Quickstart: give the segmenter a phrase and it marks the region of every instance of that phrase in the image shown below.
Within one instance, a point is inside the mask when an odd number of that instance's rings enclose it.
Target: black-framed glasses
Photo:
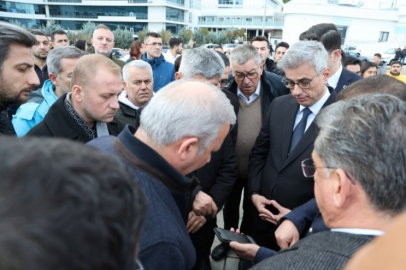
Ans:
[[[257,73],[259,72],[251,72],[246,74],[242,73],[236,73],[234,76],[234,80],[237,81],[243,81],[245,78],[246,77],[251,80],[257,78],[259,74]]]
[[[311,83],[321,74],[317,74],[311,81],[301,81],[297,82],[297,83],[292,81],[285,78],[282,79],[282,83],[287,87],[291,89],[294,89],[295,85],[297,85],[302,89],[307,89],[311,87]]]
[[[149,79],[145,80],[136,80],[132,82],[137,86],[139,86],[143,83],[146,85],[148,85],[153,81]]]
[[[228,83],[228,79],[222,79],[224,80],[219,80],[219,84],[220,88],[226,87],[224,86]]]
[[[316,167],[312,158],[306,158],[308,159],[304,159],[301,163],[301,166],[303,175],[307,178],[311,178],[314,177],[315,172],[317,168],[332,169],[336,169],[338,168],[326,167]],[[347,172],[345,172],[346,175],[350,182],[355,185],[355,181],[349,176]]]

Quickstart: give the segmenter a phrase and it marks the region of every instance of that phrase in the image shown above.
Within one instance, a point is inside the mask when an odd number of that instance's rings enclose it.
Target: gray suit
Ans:
[[[362,246],[372,240],[373,237],[369,235],[361,235],[339,232],[321,232],[302,239],[290,248],[281,251],[277,254],[267,259],[256,265],[250,269],[261,270],[270,269],[275,270],[279,269],[288,270],[317,270],[326,269],[330,270],[341,269],[355,252]]]

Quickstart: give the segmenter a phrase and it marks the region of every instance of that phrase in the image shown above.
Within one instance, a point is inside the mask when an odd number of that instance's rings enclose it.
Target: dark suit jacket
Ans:
[[[365,235],[361,235],[339,232],[331,232],[329,231],[316,234],[299,241],[290,248],[281,251],[277,254],[267,259],[256,265],[250,269],[261,270],[269,269],[276,270],[280,269],[301,270],[319,270],[321,269],[336,270],[342,269],[343,267],[355,252],[364,245],[372,240],[373,236]]]
[[[343,67],[342,72],[340,76],[339,80],[335,89],[335,91],[337,94],[351,84],[361,79],[362,79],[362,77],[350,71]]]
[[[288,156],[293,128],[299,105],[296,100],[292,95],[286,95],[275,99],[271,105],[265,118],[264,118],[262,127],[252,151],[249,162],[249,171],[248,175],[249,187],[249,194],[257,193],[269,199],[274,199],[283,206],[292,209],[301,205],[314,197],[313,184],[313,178],[304,178],[301,168],[301,161],[310,157],[313,150],[315,139],[317,135],[317,127],[315,121],[311,124],[293,151]],[[323,106],[324,108],[336,100],[336,95],[332,88],[328,88],[331,94]],[[269,227],[270,223],[260,220],[257,215],[258,222],[264,230]]]

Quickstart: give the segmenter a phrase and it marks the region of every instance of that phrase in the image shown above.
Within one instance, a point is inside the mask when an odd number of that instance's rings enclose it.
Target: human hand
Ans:
[[[197,194],[193,203],[193,212],[198,216],[210,215],[211,214],[213,218],[216,216],[217,212],[217,207],[215,203],[211,197],[205,193],[201,191],[200,190]]]
[[[271,204],[270,205],[276,208],[279,212],[277,215],[273,214],[273,218],[270,218],[268,215],[262,214],[259,215],[262,219],[274,224],[277,225],[282,217],[291,212],[291,210],[282,206],[274,200],[270,200]]]
[[[198,231],[206,222],[206,218],[203,216],[198,216],[192,211],[190,211],[189,214],[188,218],[187,225],[186,225],[188,233],[194,233]]]
[[[236,255],[241,258],[245,259],[249,261],[254,261],[256,253],[258,252],[259,246],[255,244],[242,244],[235,241],[231,241],[230,244],[230,248],[232,248]]]
[[[267,209],[266,208],[267,205],[271,205],[272,203],[272,201],[267,199],[263,196],[258,194],[255,194],[251,196],[251,199],[253,203],[257,209],[261,218],[262,219],[272,223],[275,224],[277,223],[275,215],[272,213]],[[267,219],[264,218],[267,217]]]
[[[294,223],[287,219],[285,219],[280,225],[275,232],[275,237],[277,241],[277,242],[281,249],[285,249],[292,246],[293,245],[299,240],[299,233]]]

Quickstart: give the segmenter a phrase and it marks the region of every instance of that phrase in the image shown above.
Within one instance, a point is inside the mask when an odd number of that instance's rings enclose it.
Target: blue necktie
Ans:
[[[303,114],[302,118],[298,124],[297,125],[293,132],[293,134],[291,142],[290,150],[289,152],[291,153],[298,143],[302,137],[305,132],[307,121],[308,116],[312,113],[310,109],[306,107],[307,108],[304,108],[302,112]]]

